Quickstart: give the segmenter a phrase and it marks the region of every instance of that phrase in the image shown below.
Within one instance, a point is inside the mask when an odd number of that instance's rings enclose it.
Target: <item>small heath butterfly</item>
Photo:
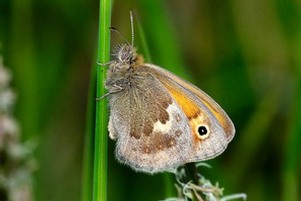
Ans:
[[[126,43],[117,46],[114,52],[115,60],[108,63],[109,65],[105,86],[108,91],[110,111],[109,126],[108,125],[110,139],[117,140],[116,151],[116,157],[120,162],[130,166],[135,170],[150,173],[155,173],[165,171],[172,171],[177,167],[186,163],[208,160],[215,157],[223,152],[234,136],[235,130],[233,123],[221,107],[211,98],[204,92],[192,84],[180,78],[168,71],[160,67],[153,64],[145,63],[142,56],[137,54],[132,37],[132,44]],[[133,29],[133,21],[131,16],[132,31]]]

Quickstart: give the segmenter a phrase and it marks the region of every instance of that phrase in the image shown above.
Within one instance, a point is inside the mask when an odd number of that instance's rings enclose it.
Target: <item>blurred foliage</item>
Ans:
[[[301,173],[301,50],[301,2],[292,0],[283,1],[277,0],[250,1],[244,0],[197,0],[133,1],[115,1],[112,16],[112,26],[116,27],[126,38],[130,38],[129,10],[134,10],[148,47],[148,52],[141,46],[142,42],[136,26],[136,43],[140,52],[150,55],[152,62],[166,68],[191,81],[208,93],[225,109],[236,125],[237,134],[224,154],[208,162],[214,168],[205,170],[202,174],[225,187],[225,194],[236,192],[245,192],[250,200],[273,200],[294,201],[301,197],[300,185]],[[13,84],[18,96],[16,115],[20,123],[24,140],[35,138],[39,143],[36,154],[40,168],[35,175],[35,186],[36,200],[53,201],[80,200],[83,146],[86,119],[87,100],[91,67],[96,62],[94,58],[97,44],[98,8],[98,1],[94,0],[79,1],[75,0],[54,1],[48,0],[39,1],[27,0],[0,0],[0,52],[3,56],[5,65],[10,67],[14,77]],[[109,142],[109,159],[108,192],[110,201],[127,200],[157,200],[165,198],[164,175],[160,174],[153,176],[137,173],[125,166],[118,164],[114,158],[114,142]],[[112,35],[112,46],[122,42],[118,36]]]

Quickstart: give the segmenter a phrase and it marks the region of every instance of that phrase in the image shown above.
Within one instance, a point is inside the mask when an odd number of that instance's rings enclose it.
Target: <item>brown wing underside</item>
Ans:
[[[192,142],[190,133],[188,121],[184,114],[165,88],[153,75],[140,69],[137,80],[132,82],[138,83],[128,90],[117,94],[112,94],[110,99],[111,113],[109,127],[110,132],[117,140],[116,155],[119,161],[129,165],[135,169],[140,171],[153,172],[163,171],[177,166],[186,162],[185,157],[190,150]]]

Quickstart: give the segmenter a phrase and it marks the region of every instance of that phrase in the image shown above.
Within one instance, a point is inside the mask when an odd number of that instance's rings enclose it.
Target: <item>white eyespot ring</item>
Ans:
[[[199,125],[196,129],[196,131],[195,131],[197,135],[198,138],[202,140],[203,140],[209,137],[210,131],[208,126],[206,125]]]

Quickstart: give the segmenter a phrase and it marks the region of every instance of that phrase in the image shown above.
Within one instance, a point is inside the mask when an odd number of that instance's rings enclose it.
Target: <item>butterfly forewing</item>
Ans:
[[[185,156],[190,150],[192,145],[192,140],[190,136],[190,130],[188,120],[183,112],[170,94],[161,83],[151,73],[147,72],[148,68],[141,67],[135,71],[136,75],[131,77],[133,85],[129,88],[121,92],[111,95],[110,100],[111,113],[109,127],[110,135],[118,139],[117,143],[116,154],[118,160],[130,166],[139,171],[154,172],[162,171],[174,168],[182,164],[186,163]]]

